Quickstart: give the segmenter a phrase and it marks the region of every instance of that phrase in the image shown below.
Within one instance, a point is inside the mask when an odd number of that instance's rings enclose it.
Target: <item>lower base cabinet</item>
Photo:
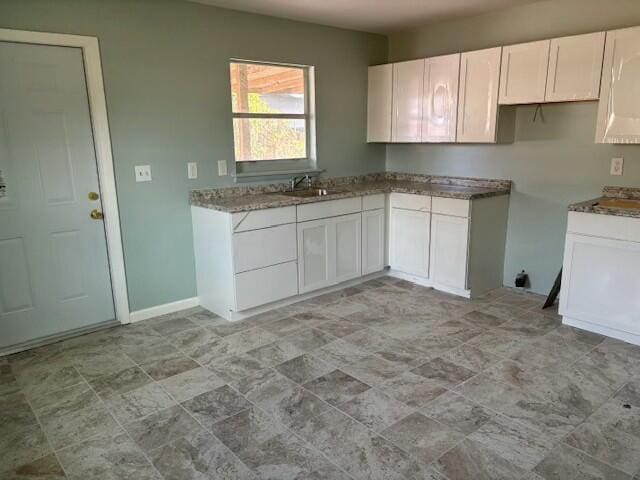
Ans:
[[[361,213],[347,215],[298,223],[298,272],[299,292],[304,293],[333,285],[358,277],[362,275],[361,262]]]
[[[467,265],[469,238],[469,218],[437,214],[433,213],[431,217],[431,233],[429,279],[439,284],[463,290],[467,289]]]
[[[384,269],[385,265],[385,256],[386,218],[386,210],[384,208],[362,212],[362,271],[363,275],[378,272]]]
[[[400,272],[428,278],[429,269],[430,241],[430,212],[397,208],[392,206],[390,212],[390,251],[389,256],[391,268]]]
[[[576,212],[570,212],[565,245],[562,284],[559,309],[565,323],[582,328],[618,338],[640,345],[640,251],[640,219]]]
[[[509,196],[494,197],[471,201],[392,192],[388,197],[382,194],[231,214],[194,206],[192,212],[197,287],[200,305],[227,319],[244,318],[249,310],[302,294],[328,287],[372,273],[381,272],[386,266],[416,282],[466,297],[501,287]]]
[[[470,200],[435,197],[431,198],[418,195],[390,194],[390,207],[389,256],[392,273],[408,276],[413,281],[455,294],[469,297],[481,295],[491,290],[502,286],[509,196],[499,196]]]

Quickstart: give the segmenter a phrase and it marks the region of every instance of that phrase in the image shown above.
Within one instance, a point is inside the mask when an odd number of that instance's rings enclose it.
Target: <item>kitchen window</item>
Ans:
[[[235,160],[240,169],[248,163],[269,162],[270,166],[277,165],[275,169],[290,168],[313,168],[315,148],[313,130],[313,68],[305,66],[251,62],[245,61],[230,61],[230,72]]]

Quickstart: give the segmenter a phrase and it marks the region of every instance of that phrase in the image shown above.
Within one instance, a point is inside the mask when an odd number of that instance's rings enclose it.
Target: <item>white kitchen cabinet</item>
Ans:
[[[363,211],[362,216],[362,271],[363,275],[381,271],[385,268],[385,245],[386,213],[384,208],[372,210]]]
[[[429,274],[429,253],[430,231],[430,212],[397,208],[392,207],[390,213],[390,264],[391,268],[400,272],[427,278]]]
[[[391,193],[390,199],[389,256],[392,275],[446,292],[467,297],[475,297],[502,286],[509,199],[507,195],[472,200]]]
[[[361,276],[361,213],[353,214],[298,223],[298,280],[300,293],[308,292],[333,285],[341,282]]]
[[[359,213],[334,218],[333,221],[334,228],[333,233],[335,237],[333,241],[335,245],[335,254],[332,260],[331,269],[333,285],[362,276],[361,260],[362,256],[362,242],[361,237],[362,225],[362,215]]]
[[[455,142],[456,137],[460,62],[460,54],[442,56],[425,59],[422,129],[421,142]]]
[[[548,69],[550,40],[539,41],[503,47],[501,72],[500,77],[500,90],[499,103],[504,105],[515,104],[544,103]]]
[[[298,295],[297,266],[296,214],[294,206],[231,214],[201,207],[191,206],[192,217],[197,288],[200,305],[209,310],[227,319],[238,318],[244,310]]]
[[[433,283],[462,290],[467,289],[467,262],[468,256],[469,218],[432,213],[431,220],[431,234],[429,278]]]
[[[597,126],[596,143],[623,143],[627,144],[640,143],[640,27],[636,27],[607,32]]]
[[[368,72],[367,137],[367,142],[391,142],[392,107],[393,75],[393,64],[386,64],[369,67]]]
[[[463,53],[461,57],[459,102],[457,126],[457,141],[461,143],[495,143],[497,138],[498,99],[500,76],[500,67],[502,47]]]
[[[422,101],[424,82],[424,73],[425,59],[407,61],[393,64],[393,90],[392,103],[393,107],[392,122],[392,142],[420,142],[422,127]]]
[[[331,247],[332,229],[332,223],[331,218],[298,223],[298,261],[299,291],[302,293],[331,285],[330,263],[331,258],[334,254]]]
[[[614,337],[640,345],[640,275],[640,219],[576,212],[569,212],[568,230],[566,237],[559,311],[563,317],[563,323]]]
[[[545,101],[550,102],[556,102],[598,100],[599,97],[606,32],[597,32],[597,33],[552,39],[550,47],[549,65],[546,86]]]

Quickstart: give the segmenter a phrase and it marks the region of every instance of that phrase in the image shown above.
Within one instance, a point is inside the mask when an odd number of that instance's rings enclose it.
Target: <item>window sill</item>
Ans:
[[[267,177],[271,179],[280,177],[284,178],[288,178],[293,175],[308,174],[319,174],[323,172],[323,170],[315,168],[302,168],[300,169],[282,170],[247,172],[235,173],[233,176],[236,183],[255,181],[262,177]]]

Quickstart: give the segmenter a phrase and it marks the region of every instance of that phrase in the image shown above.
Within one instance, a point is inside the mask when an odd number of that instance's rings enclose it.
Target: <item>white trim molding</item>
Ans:
[[[137,322],[149,319],[157,316],[169,314],[199,306],[200,304],[198,297],[193,297],[143,309],[131,312],[129,317],[131,323]]]
[[[99,183],[101,192],[110,271],[116,318],[118,322],[125,324],[130,322],[130,318],[125,269],[113,161],[99,45],[97,37],[5,29],[0,29],[0,41],[82,48],[85,73],[98,170]]]

